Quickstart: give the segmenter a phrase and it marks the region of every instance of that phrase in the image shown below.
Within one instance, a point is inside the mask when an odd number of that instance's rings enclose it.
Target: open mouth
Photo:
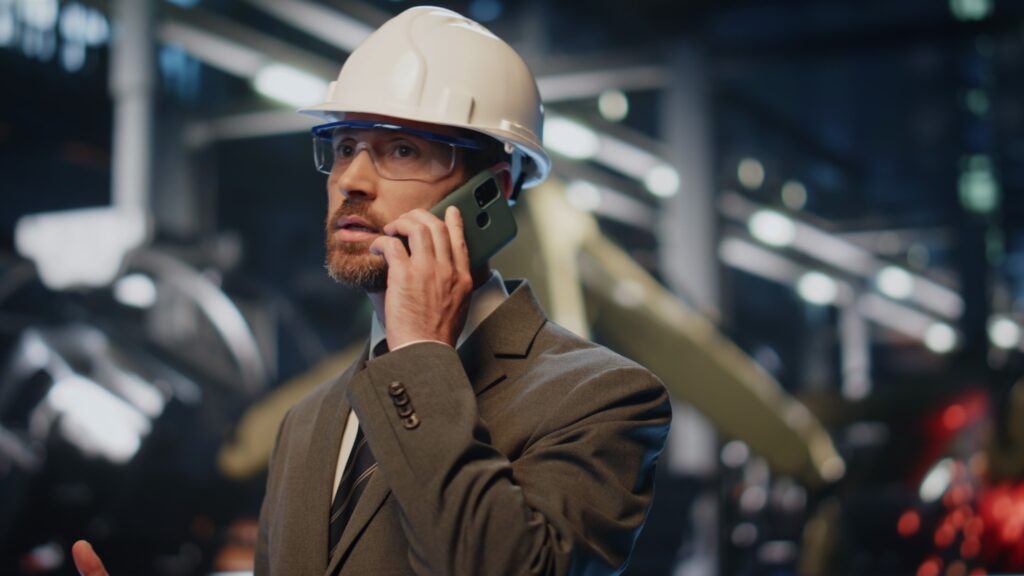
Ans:
[[[371,234],[381,234],[380,230],[361,218],[355,217],[344,217],[339,220],[336,225],[336,229]]]

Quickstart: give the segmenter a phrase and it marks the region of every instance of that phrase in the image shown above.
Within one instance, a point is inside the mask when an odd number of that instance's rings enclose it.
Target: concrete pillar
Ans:
[[[674,75],[664,93],[661,112],[662,136],[670,155],[668,159],[680,174],[680,192],[664,201],[659,224],[659,263],[669,288],[703,312],[718,315],[719,293],[714,196],[712,129],[709,73],[705,55],[697,41],[682,41],[673,48],[669,62]],[[667,449],[668,465],[672,475],[700,480],[713,477],[717,469],[717,437],[710,423],[691,406],[677,405]],[[718,574],[717,536],[719,529],[718,499],[714,488],[705,488],[687,512],[696,534],[692,542],[683,543],[691,552],[676,568],[674,574],[690,576]],[[698,482],[699,487],[713,484]]]

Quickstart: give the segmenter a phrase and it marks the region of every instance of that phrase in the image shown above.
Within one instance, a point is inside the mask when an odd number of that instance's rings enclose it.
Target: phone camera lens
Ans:
[[[498,198],[499,192],[497,185],[493,179],[489,179],[477,187],[474,193],[478,206],[482,208],[488,205]]]

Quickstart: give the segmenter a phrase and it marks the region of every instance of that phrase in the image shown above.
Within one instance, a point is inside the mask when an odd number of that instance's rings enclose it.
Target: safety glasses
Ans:
[[[391,180],[413,180],[431,183],[438,181],[451,174],[454,168],[457,148],[480,149],[481,145],[469,138],[450,136],[394,124],[360,120],[345,120],[317,126],[312,129],[314,149],[314,160],[317,170],[329,175],[342,173],[350,167],[360,152],[367,152],[378,174],[383,178]]]

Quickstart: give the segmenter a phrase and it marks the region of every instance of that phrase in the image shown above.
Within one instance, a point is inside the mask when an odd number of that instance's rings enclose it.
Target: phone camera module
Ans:
[[[497,185],[493,179],[489,179],[474,190],[475,199],[479,207],[483,208],[490,204],[497,199],[500,194]]]

